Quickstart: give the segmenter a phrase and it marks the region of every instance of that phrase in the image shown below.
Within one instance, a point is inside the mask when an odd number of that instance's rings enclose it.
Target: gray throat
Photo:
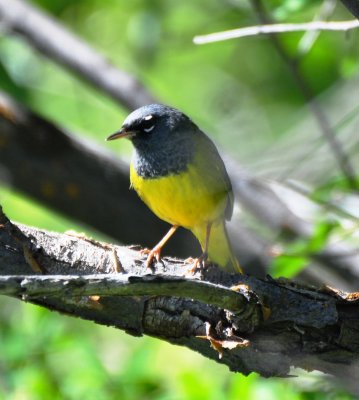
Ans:
[[[158,146],[136,146],[135,149],[132,160],[133,165],[138,175],[143,178],[154,179],[170,175],[178,174],[186,170],[193,157],[194,149],[191,141],[185,140],[181,140],[181,141],[169,143],[158,143]]]

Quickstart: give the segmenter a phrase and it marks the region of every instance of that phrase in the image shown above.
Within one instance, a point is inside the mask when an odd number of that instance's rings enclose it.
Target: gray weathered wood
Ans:
[[[292,366],[318,370],[338,375],[356,373],[359,349],[359,306],[354,295],[350,298],[327,288],[304,287],[288,281],[261,280],[253,277],[226,273],[213,266],[200,275],[184,276],[188,267],[180,260],[166,258],[151,271],[144,267],[145,258],[137,249],[118,246],[110,247],[87,239],[20,226],[12,225],[4,216],[0,223],[0,292],[10,294],[54,310],[122,329],[133,335],[151,335],[175,344],[179,344],[199,352],[209,358],[225,364],[232,370],[247,374],[254,371],[264,376],[287,376]],[[33,258],[51,276],[41,275],[35,276],[24,256],[24,246],[30,250]],[[112,274],[118,261],[124,273]],[[90,293],[100,294],[100,298],[88,297]],[[11,225],[20,231],[12,231]]]

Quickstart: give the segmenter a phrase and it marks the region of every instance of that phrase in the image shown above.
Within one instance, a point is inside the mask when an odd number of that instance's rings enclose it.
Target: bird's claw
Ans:
[[[141,255],[148,255],[147,258],[146,263],[145,261],[146,268],[150,268],[154,258],[155,258],[157,262],[159,262],[161,257],[161,248],[157,248],[155,247],[151,250],[147,248],[143,249],[140,251]]]
[[[146,255],[147,255],[152,251],[148,248],[142,248],[144,249],[140,249],[139,252],[141,256]]]
[[[206,263],[208,258],[208,254],[207,253],[203,253],[202,255],[195,259],[191,257],[187,258],[184,262],[187,264],[193,264],[193,266],[187,270],[187,274],[190,274],[192,275],[198,270],[196,269],[203,270],[206,268]]]

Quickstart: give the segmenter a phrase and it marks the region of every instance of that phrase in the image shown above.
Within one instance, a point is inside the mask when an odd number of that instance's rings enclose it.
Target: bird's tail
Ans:
[[[238,261],[234,255],[232,247],[229,240],[227,230],[225,225],[225,221],[218,221],[220,222],[213,223],[210,234],[208,249],[208,259],[226,270],[226,271],[231,272],[243,273]],[[206,239],[206,226],[201,225],[192,229],[193,234],[196,236],[200,243],[203,251],[204,251]]]

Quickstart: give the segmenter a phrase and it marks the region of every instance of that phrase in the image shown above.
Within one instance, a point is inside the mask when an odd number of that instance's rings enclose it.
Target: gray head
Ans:
[[[107,138],[107,140],[112,140],[124,137],[129,138],[137,149],[141,149],[150,148],[160,144],[162,145],[169,142],[175,142],[196,127],[190,119],[185,114],[174,108],[160,104],[152,104],[141,107],[132,112],[125,120],[120,130]]]
[[[139,176],[151,178],[178,173],[186,169],[193,156],[194,147],[193,144],[193,138],[196,133],[200,132],[195,124],[183,113],[171,107],[159,104],[152,104],[140,108],[131,113],[125,120],[120,130],[106,139],[109,140],[126,137],[131,140],[136,150],[133,155],[132,163]]]

